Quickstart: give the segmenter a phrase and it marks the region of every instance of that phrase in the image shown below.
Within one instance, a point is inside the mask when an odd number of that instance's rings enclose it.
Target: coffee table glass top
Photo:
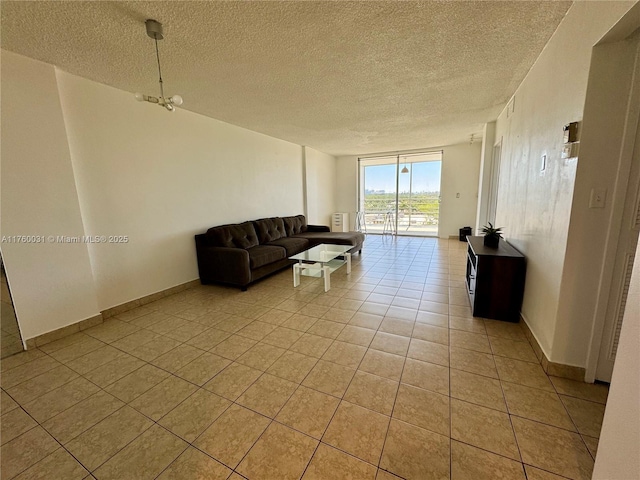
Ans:
[[[329,244],[320,244],[316,246],[289,258],[294,260],[310,262],[316,262],[325,263],[343,255],[354,246]]]

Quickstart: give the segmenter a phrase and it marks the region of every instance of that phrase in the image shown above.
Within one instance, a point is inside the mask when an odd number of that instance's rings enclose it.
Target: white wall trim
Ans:
[[[303,209],[303,213],[308,222],[309,215],[308,208],[308,190],[307,169],[306,146],[302,145],[301,148],[301,153],[302,175],[302,191]]]

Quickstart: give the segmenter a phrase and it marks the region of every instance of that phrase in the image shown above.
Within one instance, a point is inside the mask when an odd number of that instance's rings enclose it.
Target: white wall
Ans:
[[[28,339],[98,314],[103,310],[198,278],[193,235],[216,225],[273,216],[293,215],[303,213],[303,147],[180,109],[173,114],[152,104],[135,102],[132,94],[56,70],[54,66],[2,51],[2,235],[127,235],[130,242],[117,244],[17,245],[3,244],[3,253],[24,339]],[[335,158],[309,148],[312,220],[328,224],[328,215],[335,210]]]
[[[1,156],[2,160],[1,201],[2,212],[1,227],[3,236],[26,235],[48,236],[53,235],[82,236],[84,231],[57,87],[54,67],[7,52],[1,51],[2,117]],[[46,243],[26,244],[3,242],[2,252],[23,339],[27,339],[99,314],[87,245],[82,243],[56,243],[46,239]]]
[[[350,230],[354,230],[356,213],[359,209],[358,202],[358,156],[341,156],[336,158],[336,197],[335,204],[337,212],[345,212],[349,213]]]
[[[443,147],[443,152],[441,184],[441,199],[439,219],[439,238],[445,238],[452,236],[458,236],[460,228],[466,226],[474,227],[477,211],[479,176],[482,143],[478,141],[473,144],[467,143]]]
[[[593,475],[593,480],[626,479],[632,480],[640,478],[640,305],[640,262],[637,261],[634,266],[616,359],[602,427]],[[638,245],[635,258],[640,260],[640,243]]]
[[[441,194],[439,236],[444,239],[452,235],[458,236],[460,227],[475,225],[478,194],[478,179],[480,166],[481,148],[481,142],[477,142],[472,145],[467,143],[463,144],[425,149],[416,151],[428,151],[443,150],[441,177]],[[351,230],[354,228],[355,213],[358,209],[358,156],[342,156],[337,158],[337,167],[338,171],[336,207],[338,211],[350,213]],[[368,154],[363,156],[374,156],[380,154]]]
[[[129,235],[128,244],[93,245],[89,248],[98,295],[99,308],[104,309],[198,278],[193,234],[203,232],[211,226],[273,216],[295,215],[303,212],[301,147],[180,109],[173,114],[152,104],[136,102],[129,93],[58,71],[60,92],[85,228],[89,235]]]
[[[584,342],[575,349],[578,342],[572,339],[572,345],[553,347],[559,325],[558,309],[577,162],[561,160],[563,133],[562,128],[566,123],[582,120],[592,48],[597,42],[635,2],[575,2],[521,85],[515,93],[515,113],[508,115],[506,110],[499,116],[496,127],[496,141],[503,137],[503,147],[496,223],[505,227],[506,236],[527,258],[527,275],[522,314],[549,359],[556,362],[584,366],[587,346]],[[547,170],[540,174],[541,155],[547,155]],[[589,330],[590,325],[584,324],[578,328]],[[592,272],[593,277],[597,282],[598,272]],[[570,337],[575,331],[565,333]]]
[[[336,158],[332,156],[309,147],[305,147],[306,153],[305,155],[306,195],[308,219],[308,224],[331,226],[331,214],[336,212]]]

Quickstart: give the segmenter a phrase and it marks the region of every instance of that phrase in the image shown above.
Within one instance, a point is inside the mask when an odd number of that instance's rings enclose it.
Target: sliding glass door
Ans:
[[[441,166],[442,152],[423,153],[392,156],[363,158],[359,159],[360,183],[360,210],[363,215],[367,233],[388,233],[402,235],[437,236],[439,215]]]
[[[364,213],[364,217],[367,233],[396,233],[395,218],[397,207],[397,173],[398,169],[396,157],[380,157],[369,161],[365,165],[361,160],[361,202],[360,211]]]

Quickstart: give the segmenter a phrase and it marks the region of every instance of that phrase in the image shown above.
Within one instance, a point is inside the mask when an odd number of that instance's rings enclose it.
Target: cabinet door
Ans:
[[[476,276],[476,270],[474,265],[477,260],[475,256],[472,257],[469,253],[467,257],[466,278],[466,284],[470,302],[470,305],[473,313],[475,302]]]

